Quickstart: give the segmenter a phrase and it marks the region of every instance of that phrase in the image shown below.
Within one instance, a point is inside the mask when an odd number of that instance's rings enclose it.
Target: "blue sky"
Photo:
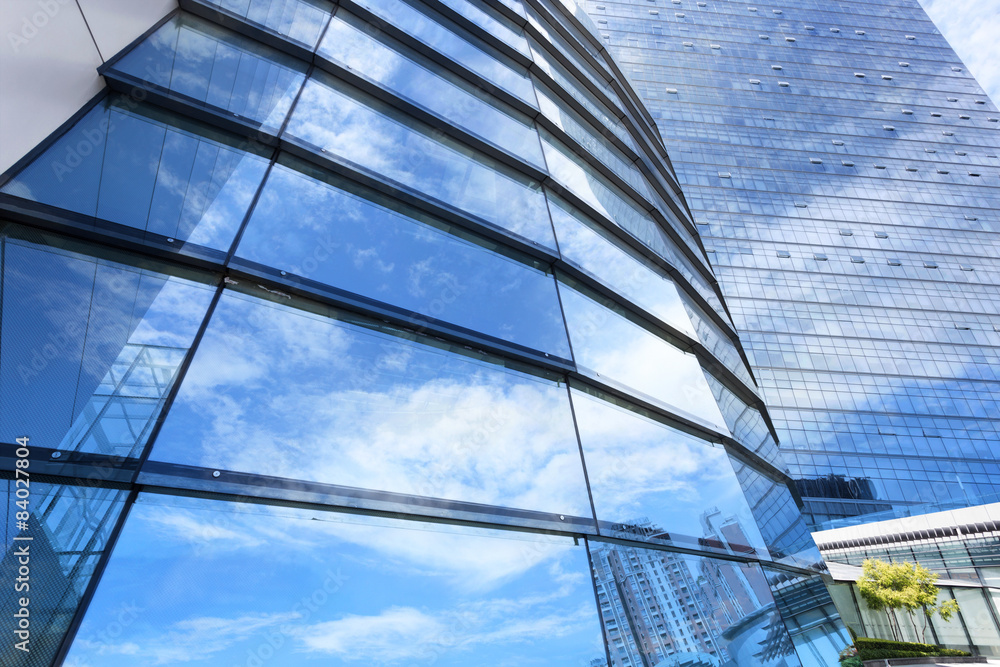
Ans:
[[[994,102],[1000,101],[1000,0],[919,0],[926,11]]]

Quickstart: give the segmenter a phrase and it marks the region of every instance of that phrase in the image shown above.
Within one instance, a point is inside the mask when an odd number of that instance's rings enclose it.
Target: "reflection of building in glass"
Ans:
[[[671,2],[657,8],[645,0],[585,0],[603,42],[636,87],[662,135],[731,310],[812,525],[930,502],[972,505],[994,499],[1000,490],[1000,414],[998,294],[998,111],[915,0],[877,0],[842,3],[748,3],[725,0]]]
[[[773,601],[763,571],[756,565],[715,558],[693,557],[665,551],[605,544],[592,549],[595,577],[605,631],[614,667],[673,665],[680,667],[715,667],[734,664],[795,665],[794,649]],[[736,517],[723,517],[714,509],[701,516],[708,537],[723,538],[734,546],[747,543]],[[656,527],[646,524],[640,526],[656,533]]]
[[[4,564],[19,530],[38,539],[38,574],[48,582],[36,601],[52,619],[39,622],[29,666],[253,664],[274,666],[531,664],[672,667],[821,667],[849,640],[822,584],[825,572],[792,490],[770,419],[654,121],[578,6],[544,0],[183,0],[179,3],[60,3],[11,64],[13,77],[57,91],[39,104],[1,98],[0,182],[0,464],[13,476],[18,438],[30,438],[30,474],[39,476],[27,529],[7,524]],[[4,34],[21,34],[15,3],[0,11]]]
[[[121,457],[135,457],[139,444],[144,442],[158,415],[186,351],[184,348],[125,343],[118,357],[110,365],[105,376],[58,447],[59,450],[96,452]]]
[[[0,575],[18,595],[6,595],[0,601],[0,613],[6,619],[14,618],[20,607],[19,600],[27,597],[31,632],[35,639],[26,661],[24,653],[15,648],[14,641],[5,642],[0,651],[4,664],[36,666],[46,665],[72,620],[92,574],[102,555],[112,528],[122,507],[125,493],[115,489],[95,489],[66,485],[50,485],[35,481],[31,498],[35,508],[25,530],[18,529],[14,505],[4,527],[5,553],[0,562]],[[5,494],[13,506],[15,493],[13,480],[4,480]],[[30,572],[26,575],[18,569],[24,564],[25,556],[19,554],[26,548]],[[15,536],[31,536],[31,540],[14,541]]]

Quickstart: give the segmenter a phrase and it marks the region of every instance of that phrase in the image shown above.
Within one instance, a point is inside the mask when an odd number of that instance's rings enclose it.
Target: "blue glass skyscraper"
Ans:
[[[657,122],[778,432],[781,448],[813,524],[881,511],[904,512],[921,503],[977,504],[993,500],[1000,489],[1000,363],[1000,266],[997,259],[1000,199],[1000,113],[915,0],[774,3],[678,0],[587,1],[586,6],[607,48],[617,59]]]

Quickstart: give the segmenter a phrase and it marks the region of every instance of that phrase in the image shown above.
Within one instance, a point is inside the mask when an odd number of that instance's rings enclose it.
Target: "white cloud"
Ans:
[[[380,661],[393,661],[416,658],[426,654],[430,644],[435,643],[434,638],[443,635],[447,626],[438,619],[415,609],[394,607],[383,611],[379,616],[365,616],[349,615],[339,620],[312,625],[296,632],[308,651],[335,654],[350,659]]]
[[[593,627],[593,611],[589,608],[550,610],[538,608],[536,599],[493,599],[459,606],[453,610],[431,613],[411,608],[394,607],[372,616],[348,616],[335,621],[319,623],[296,630],[295,634],[310,652],[329,654],[348,661],[364,661],[374,664],[390,664],[406,660],[433,658],[444,652],[471,650],[478,646],[552,640]]]
[[[198,419],[189,423],[166,423],[152,458],[347,486],[571,515],[589,515],[589,504],[565,389],[487,364],[447,355],[397,339],[383,338],[300,312],[226,297],[222,301],[174,406],[179,410],[190,410]]]
[[[125,641],[115,644],[80,637],[74,644],[74,651],[85,651],[90,657],[107,656],[130,656],[139,663],[156,665],[181,663],[209,659],[236,644],[267,631],[275,631],[278,627],[301,618],[299,613],[277,613],[273,614],[253,614],[231,619],[212,617],[194,617],[174,623],[163,634],[153,637],[132,637],[138,641]],[[75,664],[82,666],[89,664],[75,659]]]
[[[1000,0],[920,0],[925,10],[994,102],[1000,100],[1000,16]]]

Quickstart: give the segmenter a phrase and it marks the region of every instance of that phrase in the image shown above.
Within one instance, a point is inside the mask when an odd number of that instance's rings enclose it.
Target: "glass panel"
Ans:
[[[69,656],[68,664],[119,667],[202,664],[279,667],[361,665],[541,665],[588,667],[604,655],[592,589],[587,583],[588,553],[571,539],[197,499],[142,495],[131,513]],[[112,640],[104,630],[114,622],[124,602],[143,610]]]
[[[826,567],[795,501],[786,485],[778,483],[738,460],[732,459],[733,465],[761,532],[774,560],[798,567],[815,569],[825,571]]]
[[[500,109],[501,103],[437,65],[414,55],[404,55],[401,47],[372,38],[373,27],[341,10],[332,21],[320,46],[320,55],[374,81],[440,116],[446,120],[475,134],[543,169],[544,162],[538,137],[530,123]]]
[[[500,0],[500,3],[504,5],[513,11],[520,16],[525,16],[525,12],[522,3],[518,0]]]
[[[957,648],[961,650],[969,650],[970,648],[968,636],[965,631],[963,621],[966,615],[966,609],[960,605],[960,610],[949,622],[945,622],[937,615],[930,619],[940,644],[952,648]],[[867,624],[870,618],[878,623],[878,627],[885,634],[873,635],[881,637],[891,637],[885,614],[881,612],[874,612],[869,609],[855,589],[856,596],[860,602],[862,614]],[[958,589],[950,587],[940,587],[939,603],[954,598],[953,592]]]
[[[554,239],[540,185],[446,137],[432,138],[431,130],[391,110],[374,100],[348,88],[327,75],[318,72],[315,78],[308,81],[288,125],[287,133],[378,173],[543,245],[554,248]]]
[[[240,148],[240,139],[181,119],[165,111],[117,95],[109,97],[87,114],[66,134],[1,189],[6,193],[141,230],[227,252],[264,174],[269,160]]]
[[[605,78],[597,73],[591,66],[595,63],[604,64],[598,53],[586,49],[589,57],[582,56],[561,34],[550,28],[545,20],[529,6],[526,11],[528,21],[543,35],[547,48],[556,50],[572,63],[574,67],[619,108],[622,107],[620,100]],[[564,29],[576,35],[580,35],[569,22],[565,21]],[[561,13],[553,6],[546,7],[553,15],[558,17]],[[533,55],[537,54],[539,50],[537,42],[531,42]],[[584,45],[582,39],[576,44]]]
[[[952,592],[960,607],[961,616],[972,639],[973,644],[982,648],[982,652],[988,655],[996,655],[1000,645],[1000,634],[990,608],[993,603],[986,598],[985,589],[977,588],[967,588],[953,587]]]
[[[632,162],[627,160],[608,140],[601,136],[584,120],[576,113],[572,111],[555,95],[550,93],[539,84],[536,88],[540,108],[545,115],[587,150],[594,157],[627,182],[641,195],[652,201],[651,195],[645,179]]]
[[[553,58],[546,55],[542,49],[532,43],[532,54],[535,64],[553,80],[559,88],[567,93],[596,118],[599,127],[604,127],[611,131],[626,145],[636,150],[635,142],[617,116],[612,112],[576,79],[575,75],[570,74],[568,70]]]
[[[1000,567],[982,567],[978,569],[983,585],[990,587],[1000,587]]]
[[[485,45],[474,43],[442,25],[402,0],[358,0],[358,5],[430,46],[439,52],[532,106],[537,107],[531,82],[524,70],[487,51]]]
[[[305,77],[305,64],[291,57],[189,14],[178,14],[113,65],[112,69],[174,92],[213,108],[253,121],[274,135],[278,132]]]
[[[541,133],[544,153],[551,175],[592,207],[655,251],[668,253],[664,257],[673,259],[677,254],[668,247],[662,232],[654,220],[638,207],[637,203],[598,173],[543,129]]]
[[[516,49],[525,55],[530,57],[530,52],[527,41],[522,30],[513,26],[507,21],[497,16],[489,6],[474,0],[440,0],[444,4],[459,14],[487,31],[499,39],[504,43]],[[523,14],[523,10],[518,13]]]
[[[701,292],[704,298],[726,316],[720,300],[699,269],[668,237],[659,223],[647,211],[646,204],[635,199],[610,182],[583,159],[557,140],[550,132],[540,129],[544,153],[549,171],[555,179],[601,214],[634,237],[674,266],[690,284]],[[659,211],[675,231],[696,250],[697,256],[702,255],[693,237],[674,217],[672,213],[661,207]]]
[[[756,391],[756,384],[752,378],[745,363],[732,339],[716,322],[710,319],[704,310],[696,304],[691,295],[684,292],[679,292],[681,298],[684,302],[686,311],[697,333],[697,337],[708,350],[722,363],[741,379],[748,388]],[[723,321],[729,321],[728,317]]]
[[[597,392],[574,389],[572,393],[575,414],[587,465],[591,489],[599,520],[614,524],[602,527],[621,537],[672,542],[688,548],[699,546],[698,537],[708,541],[701,545],[746,554],[755,548],[766,558],[766,549],[724,448],[693,437],[652,419],[638,409],[608,400]]]
[[[421,316],[444,321],[568,359],[570,354],[553,276],[526,257],[505,253],[501,247],[316,169],[294,160],[273,168],[239,246],[238,256],[328,285],[405,308]]]
[[[671,552],[591,542],[594,574],[606,637],[614,667],[636,667],[650,665],[753,667],[799,667],[799,662],[759,566],[679,554]]]
[[[335,319],[229,292],[220,301],[154,448],[152,459],[389,492],[579,516],[591,514],[566,389],[554,382],[501,366],[497,360],[442,344],[431,348],[430,340],[329,312]]]
[[[749,451],[753,452],[779,469],[787,471],[787,464],[768,428],[760,412],[755,408],[748,405],[710,373],[706,372],[705,375],[734,438]]]
[[[127,491],[46,484],[36,479],[22,477],[18,480],[0,479],[1,496],[5,499],[4,553],[0,561],[0,577],[8,590],[0,598],[0,612],[4,621],[5,639],[0,645],[0,664],[23,667],[49,667],[53,661],[125,501]],[[25,613],[28,624],[27,630],[19,630],[17,624]],[[26,498],[28,510],[22,510],[16,503]],[[28,574],[19,573],[26,556]],[[19,605],[22,598],[29,600],[26,608]],[[19,512],[28,512],[28,519],[19,518]],[[29,449],[35,444],[32,437],[28,442]]]
[[[867,634],[867,629],[861,619],[860,613],[852,595],[852,583],[836,583],[828,586],[829,593],[842,620],[849,629],[854,631],[859,636],[876,636]]]
[[[764,570],[778,609],[791,638],[803,667],[827,667],[838,664],[838,653],[853,643],[847,629],[841,619],[821,576],[802,577],[794,575],[786,571],[769,570],[765,566]],[[860,625],[856,630],[860,632]]]
[[[615,311],[612,302],[598,302],[595,296],[588,297],[560,281],[560,292],[575,359],[581,370],[598,373],[603,381],[619,382],[665,405],[682,416],[705,423],[724,433],[728,433],[723,417],[708,386],[697,358],[692,354],[684,352]]]
[[[547,192],[551,215],[562,257],[586,271],[606,285],[644,308],[664,322],[694,338],[696,334],[674,283],[621,247],[610,233],[580,213],[575,208]]]
[[[139,456],[179,368],[209,305],[213,289],[151,269],[85,255],[63,239],[53,239],[55,247],[12,238],[7,231],[3,240],[2,323],[0,330],[0,441],[11,442],[18,436],[29,435],[36,446],[131,457]]]
[[[324,0],[199,0],[206,3],[217,6],[270,30],[290,38],[310,48],[314,48],[329,17],[334,5]]]

